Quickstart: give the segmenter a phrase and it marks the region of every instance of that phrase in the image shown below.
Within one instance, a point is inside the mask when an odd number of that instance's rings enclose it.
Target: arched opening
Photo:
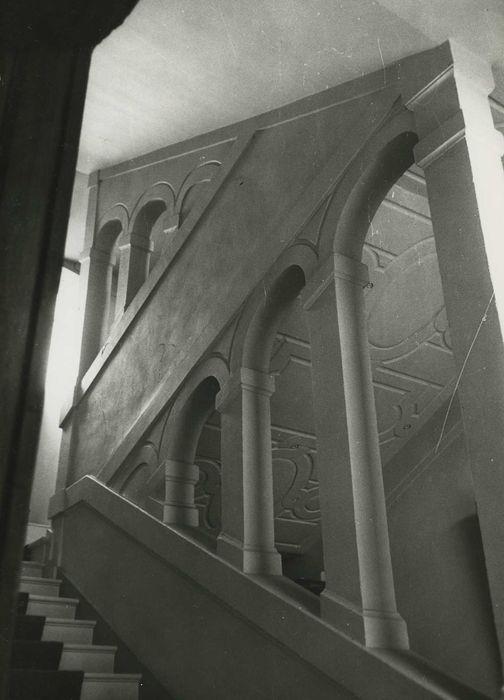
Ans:
[[[161,255],[168,240],[168,234],[178,228],[178,218],[175,214],[175,196],[170,183],[161,182],[154,185],[145,192],[137,203],[131,219],[131,225],[129,233],[121,245],[123,274],[122,291],[123,296],[122,303],[124,309],[128,306],[146,280]]]
[[[310,368],[311,364],[309,335],[299,294],[305,285],[305,273],[299,265],[290,265],[267,289],[264,300],[259,300],[245,337],[242,357],[244,505],[244,544],[246,569],[248,549],[253,552],[248,563],[250,572],[283,574],[314,590],[320,587],[323,569],[319,528],[320,518],[316,461],[316,442],[313,424],[313,405]]]
[[[411,649],[472,682],[484,666],[488,678],[494,673],[497,652],[487,578],[472,481],[455,387],[456,372],[424,176],[420,168],[412,166],[391,187],[370,222],[363,248],[362,260],[367,266],[372,287],[365,291],[368,339],[387,508],[391,551],[398,608],[407,621]],[[461,609],[465,612],[463,629],[459,623]],[[426,619],[426,605],[431,612]]]
[[[132,233],[145,240],[145,242],[151,242],[151,250],[146,252],[145,279],[153,268],[159,257],[166,242],[166,236],[162,214],[167,211],[167,206],[165,201],[160,199],[154,199],[143,205],[136,216],[133,224]]]
[[[199,512],[199,522],[198,529],[200,537],[212,550],[216,550],[218,537],[221,531],[221,435],[220,431],[221,427],[220,413],[212,407],[201,430],[196,448],[195,463],[199,470],[199,477],[195,487],[195,502]]]
[[[382,463],[384,470],[390,461],[443,404],[452,391],[455,371],[443,294],[424,178],[419,168],[412,166],[388,191],[370,222],[363,247],[362,258],[369,272],[370,285],[365,291],[368,336]]]
[[[288,311],[279,318],[272,349],[269,369],[275,380],[275,391],[271,398],[271,422],[275,531],[275,544],[282,558],[283,575],[318,595],[324,586],[324,565],[320,524],[321,520],[317,463],[317,444],[314,421],[310,334],[301,300],[297,295]]]
[[[100,306],[101,310],[99,322],[100,326],[99,347],[103,345],[108,337],[117,313],[117,301],[119,266],[119,239],[123,229],[123,225],[121,221],[114,219],[107,222],[98,233],[96,239],[96,248],[104,255],[104,259],[96,263],[101,268],[95,281],[99,282],[96,286],[100,291]]]
[[[220,389],[219,381],[211,375],[205,379],[195,388],[179,411],[170,427],[168,447],[163,461],[165,472],[165,487],[164,522],[193,528],[193,533],[211,549],[216,549],[216,540],[220,530],[220,428],[219,415],[215,410],[215,398]]]
[[[397,610],[387,522],[386,508],[367,335],[364,292],[369,283],[366,267],[360,261],[367,228],[387,189],[411,162],[415,134],[404,134],[389,141],[382,135],[354,160],[331,200],[322,227],[319,246],[323,262],[312,278],[304,296],[310,327],[317,435],[317,456],[319,469],[325,578],[326,582],[321,601],[321,611],[325,620],[345,629],[346,633],[371,647],[408,648],[407,627]]]

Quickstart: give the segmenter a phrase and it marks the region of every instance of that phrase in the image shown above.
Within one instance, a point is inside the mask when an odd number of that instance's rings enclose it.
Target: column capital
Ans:
[[[242,368],[240,375],[242,388],[252,390],[253,392],[262,394],[270,397],[275,391],[275,382],[273,377],[269,374],[256,370],[248,368]]]
[[[177,481],[197,483],[199,476],[199,468],[192,463],[174,459],[166,458],[161,465],[164,469],[165,476],[165,480],[170,481]]]
[[[180,460],[166,458],[163,462],[165,477],[165,497],[163,505],[163,522],[167,524],[197,527],[199,522],[198,509],[194,501],[194,489],[199,477],[199,469],[196,465]]]
[[[241,398],[241,379],[235,374],[231,374],[222,389],[217,394],[215,398],[215,408],[220,413],[226,413],[234,403],[236,399]]]
[[[125,237],[123,242],[119,245],[119,249],[122,250],[129,248],[136,248],[147,252],[152,253],[154,249],[154,243],[150,239],[140,235],[132,233]]]
[[[176,212],[168,216],[167,214],[163,226],[163,233],[168,234],[173,233],[179,229],[180,225],[180,215]]]
[[[314,273],[301,293],[301,297],[304,309],[307,311],[314,305],[327,289],[333,288],[335,279],[341,279],[357,285],[364,288],[369,285],[369,278],[367,266],[363,263],[347,256],[335,252],[333,256],[329,257]]]
[[[335,278],[346,280],[363,288],[369,286],[369,277],[367,265],[359,261],[341,254],[335,253],[334,256],[334,274]]]
[[[83,250],[79,259],[80,263],[84,263],[88,260],[98,263],[106,264],[110,264],[110,255],[104,251],[94,247],[90,247]]]

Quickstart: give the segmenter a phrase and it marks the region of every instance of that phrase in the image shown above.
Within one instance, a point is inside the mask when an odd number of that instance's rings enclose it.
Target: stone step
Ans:
[[[80,700],[138,700],[139,686],[142,677],[138,674],[85,673],[81,691]]]
[[[61,583],[61,580],[49,578],[32,576],[21,576],[20,580],[19,591],[41,596],[51,596],[58,597]]]
[[[77,606],[79,602],[77,598],[68,598],[49,596],[45,596],[29,594],[28,605],[26,612],[29,615],[37,615],[52,618],[57,618],[74,619]]]
[[[43,572],[44,565],[42,562],[34,561],[23,561],[21,567],[21,576],[26,576],[43,577]]]
[[[84,674],[80,700],[138,700],[141,674],[113,674],[117,646],[92,645],[92,641],[96,622],[91,620],[74,620],[79,599],[59,597],[60,580],[43,577],[44,563],[37,561],[23,561],[22,566],[19,591],[29,594],[26,614],[42,616],[46,618],[42,635],[42,641],[62,641],[64,645],[59,666],[61,671],[82,670]]]
[[[75,644],[65,643],[63,649],[58,670],[81,670],[86,672],[103,673],[112,673],[114,669],[115,655],[118,647],[113,646],[108,646],[84,644]]]
[[[92,644],[94,629],[97,623],[92,620],[79,620],[60,618],[46,618],[42,636],[42,641],[59,641],[67,643],[82,644]]]

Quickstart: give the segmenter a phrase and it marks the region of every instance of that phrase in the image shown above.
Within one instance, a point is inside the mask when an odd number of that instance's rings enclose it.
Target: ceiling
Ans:
[[[499,87],[494,96],[504,103],[504,3],[498,0],[360,0],[142,0],[121,27],[116,30],[94,51],[83,124],[78,170],[87,173],[286,104],[371,71],[407,55],[429,48],[451,37],[492,63]]]

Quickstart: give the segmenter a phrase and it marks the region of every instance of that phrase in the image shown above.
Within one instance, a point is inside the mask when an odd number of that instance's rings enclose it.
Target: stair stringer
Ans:
[[[374,700],[429,700],[434,698],[475,700],[486,697],[454,681],[412,654],[367,649],[319,619],[316,598],[281,577],[246,576],[191,539],[190,530],[166,526],[88,475],[67,489],[65,503],[53,514],[62,572],[89,601],[120,638],[161,683],[180,700],[239,698],[245,700],[273,697],[277,700],[327,700],[359,698]]]

